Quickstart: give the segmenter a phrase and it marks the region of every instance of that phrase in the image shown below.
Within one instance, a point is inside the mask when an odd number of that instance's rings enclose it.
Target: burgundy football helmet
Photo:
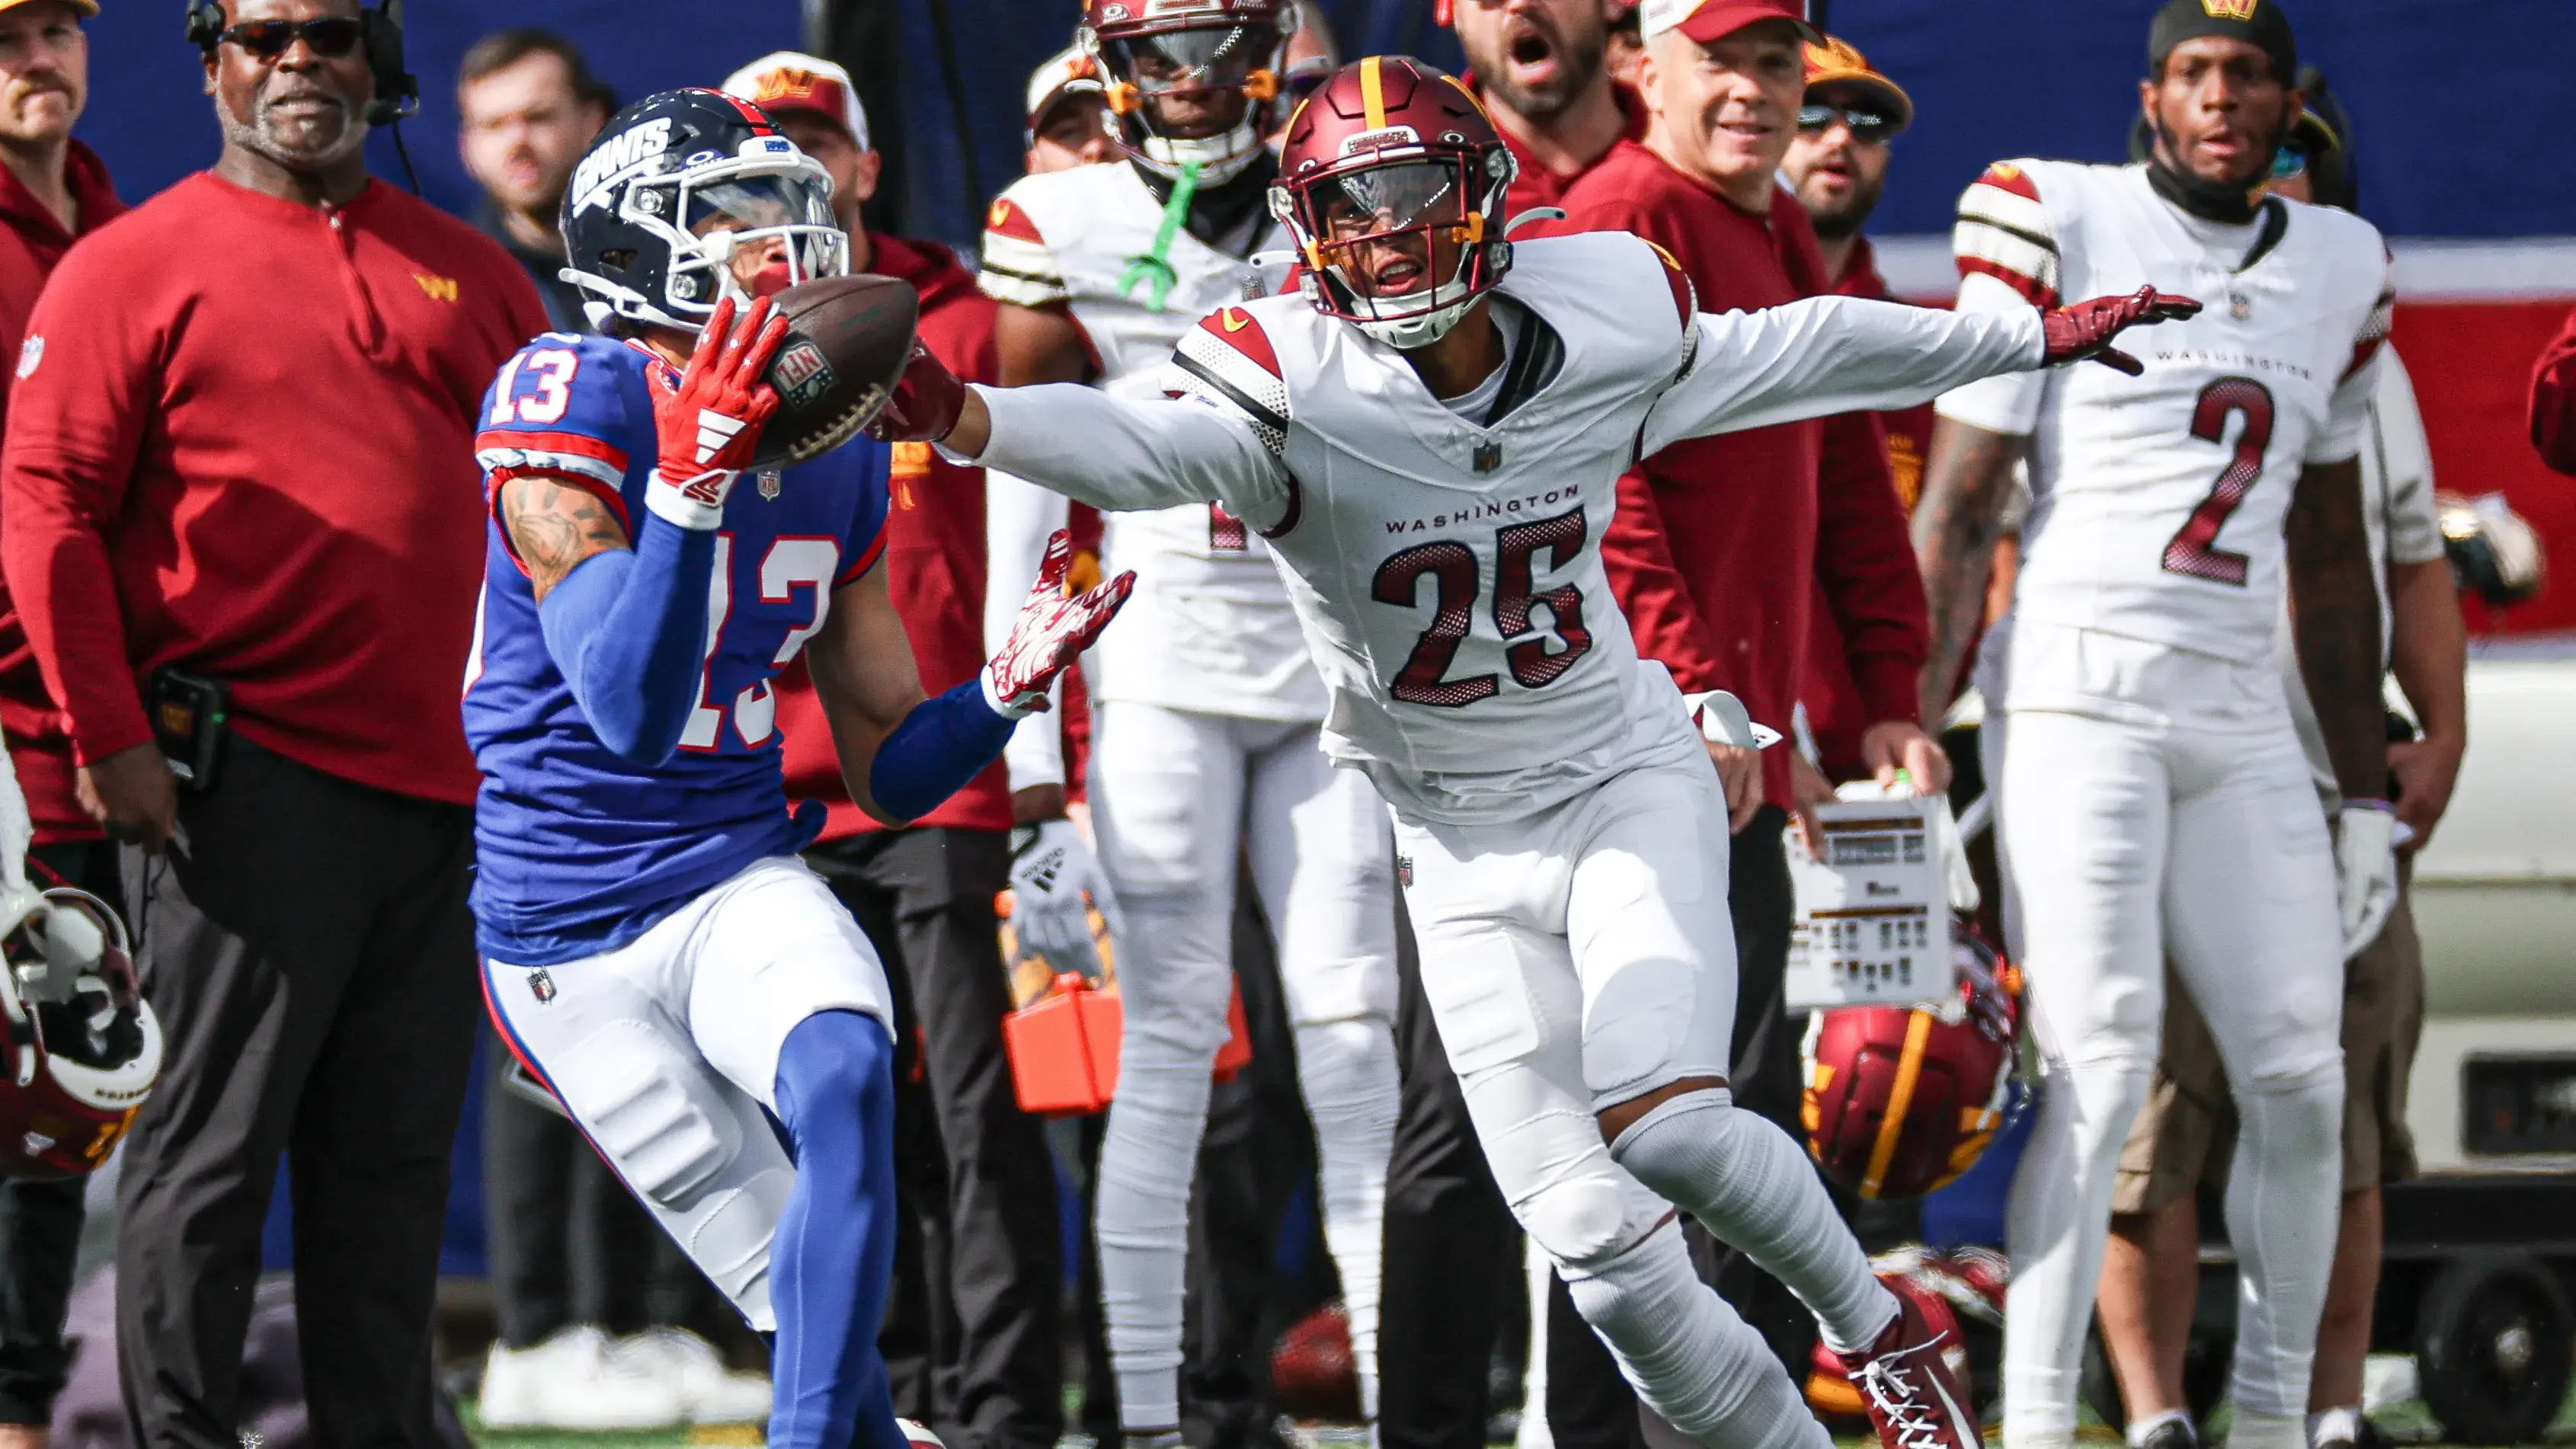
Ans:
[[[1967,1171],[1983,1153],[2017,1104],[2012,1090],[2021,1010],[2020,973],[1963,925],[1954,934],[1961,986],[1954,999],[1920,1006],[1855,1006],[1816,1013],[1811,1023],[1805,1050],[1807,1079],[1801,1111],[1812,1154],[1829,1177],[1865,1199],[1913,1198],[1937,1190]]]
[[[144,1103],[158,1075],[164,1043],[156,1017],[141,996],[124,926],[106,903],[79,889],[55,888],[36,895],[0,939],[0,1018],[6,1018],[8,1056],[0,1066],[0,1175],[58,1179],[82,1176],[103,1164]]]
[[[1407,57],[1369,57],[1343,67],[1298,106],[1286,129],[1271,210],[1290,229],[1304,265],[1300,284],[1320,311],[1351,320],[1371,336],[1400,348],[1417,348],[1438,340],[1508,271],[1512,251],[1503,237],[1506,198],[1517,163],[1477,101],[1455,78]],[[1413,234],[1457,245],[1455,269],[1426,288],[1396,296],[1372,296],[1350,269],[1358,246]]]
[[[1076,45],[1094,61],[1117,137],[1128,155],[1164,177],[1176,177],[1196,165],[1198,185],[1215,186],[1242,173],[1263,150],[1282,84],[1287,37],[1298,28],[1294,0],[1088,0]],[[1156,98],[1197,96],[1235,91],[1245,98],[1242,117],[1212,136],[1186,136],[1156,118]]]

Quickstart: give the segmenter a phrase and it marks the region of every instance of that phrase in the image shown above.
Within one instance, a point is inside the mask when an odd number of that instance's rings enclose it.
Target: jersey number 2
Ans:
[[[2227,377],[2213,382],[2198,395],[2190,435],[2207,443],[2223,443],[2228,416],[2241,413],[2244,422],[2232,455],[2208,494],[2163,549],[2162,570],[2235,587],[2245,587],[2250,563],[2245,554],[2215,548],[2216,537],[2260,476],[2275,417],[2274,399],[2263,383],[2244,377]]]
[[[1455,679],[1443,679],[1468,631],[1478,589],[1478,565],[1474,552],[1462,543],[1444,539],[1406,549],[1386,559],[1375,572],[1371,596],[1379,602],[1409,609],[1416,607],[1420,580],[1427,574],[1435,582],[1432,623],[1422,633],[1389,688],[1396,700],[1441,708],[1459,708],[1498,694],[1498,678],[1490,673]],[[1493,617],[1500,636],[1508,641],[1533,629],[1532,606],[1546,606],[1552,617],[1553,633],[1564,647],[1551,651],[1546,635],[1506,645],[1505,660],[1516,682],[1535,690],[1555,681],[1592,647],[1590,635],[1582,620],[1582,592],[1571,583],[1533,593],[1533,556],[1544,548],[1547,568],[1564,568],[1578,556],[1586,540],[1586,518],[1579,509],[1548,519],[1503,527],[1496,532],[1497,564]]]

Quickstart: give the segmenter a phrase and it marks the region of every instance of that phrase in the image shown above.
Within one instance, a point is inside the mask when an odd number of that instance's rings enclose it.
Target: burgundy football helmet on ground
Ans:
[[[1807,1081],[1802,1110],[1811,1153],[1829,1177],[1864,1198],[1912,1198],[1951,1183],[1975,1163],[2005,1122],[2010,1107],[2021,1009],[2019,973],[1980,939],[1961,926],[1955,944],[1962,986],[1956,998],[1922,1006],[1850,1006],[1816,1014],[1806,1042]]]
[[[0,1066],[0,1175],[42,1178],[76,1178],[102,1165],[147,1098],[161,1065],[162,1037],[156,1018],[140,993],[124,927],[108,905],[85,892],[60,887],[43,892],[0,938],[0,1016],[8,1028],[8,1057]]]
[[[1372,337],[1400,348],[1424,347],[1444,335],[1509,269],[1512,249],[1503,238],[1505,201],[1517,164],[1481,107],[1457,80],[1420,62],[1400,57],[1369,57],[1345,66],[1299,104],[1286,129],[1271,210],[1291,232],[1303,264],[1301,284],[1318,310],[1351,320]],[[1428,287],[1393,296],[1373,296],[1351,271],[1351,257],[1362,243],[1382,243],[1413,235],[1424,237],[1436,268],[1442,240],[1457,247],[1454,269]]]
[[[1240,174],[1261,154],[1281,91],[1287,38],[1298,26],[1292,0],[1088,0],[1076,45],[1093,60],[1116,133],[1126,154],[1162,176],[1176,178],[1188,167],[1197,166],[1196,185],[1214,186]],[[1244,96],[1242,116],[1213,135],[1188,136],[1156,118],[1152,101],[1164,97],[1198,97],[1231,91]]]

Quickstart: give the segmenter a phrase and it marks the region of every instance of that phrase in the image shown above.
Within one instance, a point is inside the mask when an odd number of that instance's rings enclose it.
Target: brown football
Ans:
[[[884,404],[902,374],[913,347],[918,304],[914,290],[904,282],[879,275],[861,274],[805,281],[778,294],[772,306],[788,320],[789,332],[763,377],[779,394],[781,406],[765,427],[752,469],[772,469],[811,461],[851,440]]]

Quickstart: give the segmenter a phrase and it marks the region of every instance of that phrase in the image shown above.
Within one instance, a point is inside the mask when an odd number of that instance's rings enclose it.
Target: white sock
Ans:
[[[1731,1091],[1715,1089],[1689,1092],[1661,1103],[1625,1131],[1611,1147],[1613,1160],[1658,1194],[1695,1215],[1717,1238],[1741,1250],[1795,1293],[1817,1318],[1826,1345],[1840,1354],[1870,1348],[1899,1310],[1893,1296],[1873,1275],[1864,1254],[1828,1198],[1808,1158],[1781,1129],[1756,1114],[1733,1109]]]
[[[2254,1077],[2233,1091],[2242,1127],[2225,1195],[2225,1216],[2239,1259],[2239,1327],[2230,1391],[2238,1412],[2304,1423],[2317,1333],[2330,1277],[2341,1190],[2341,1116],[2346,1088],[2339,1056],[2290,1077]]]
[[[2170,1410],[2128,1424],[2125,1432],[2127,1441],[2135,1449],[2141,1449],[2158,1429],[2171,1422],[2180,1422],[2194,1429],[2194,1438],[2198,1437],[2189,1411]]]
[[[1763,1339],[1692,1272],[1677,1224],[1667,1223],[1634,1247],[1589,1268],[1558,1267],[1576,1307],[1602,1340],[1643,1402],[1684,1433],[1713,1449],[1830,1449],[1831,1441]]]
[[[1132,1027],[1122,1040],[1119,1088],[1110,1108],[1097,1170],[1095,1227],[1100,1262],[1103,1308],[1124,1425],[1151,1429],[1177,1425],[1189,1193],[1208,1110],[1211,1081],[1207,1056],[1181,1052]]]
[[[1317,1139],[1324,1236],[1339,1273],[1365,1422],[1376,1422],[1378,1335],[1386,1180],[1399,1107],[1399,1083],[1391,1023],[1386,1018],[1362,1018],[1298,1025],[1294,1030],[1299,1077]]]
[[[2251,1413],[2239,1408],[2233,1413],[2225,1449],[2308,1449],[2305,1412],[2287,1416]]]
[[[2006,1302],[2003,1433],[2004,1449],[2064,1449],[2073,1442],[2080,1361],[2104,1255],[2118,1156],[2148,1087],[2151,1056],[2082,1063],[2049,1062],[2029,1143],[2007,1202],[2007,1234],[2012,1276]]]
[[[2330,1440],[2357,1443],[2361,1435],[2362,1411],[2359,1406],[2340,1406],[2309,1416],[2307,1429],[2310,1446]]]

